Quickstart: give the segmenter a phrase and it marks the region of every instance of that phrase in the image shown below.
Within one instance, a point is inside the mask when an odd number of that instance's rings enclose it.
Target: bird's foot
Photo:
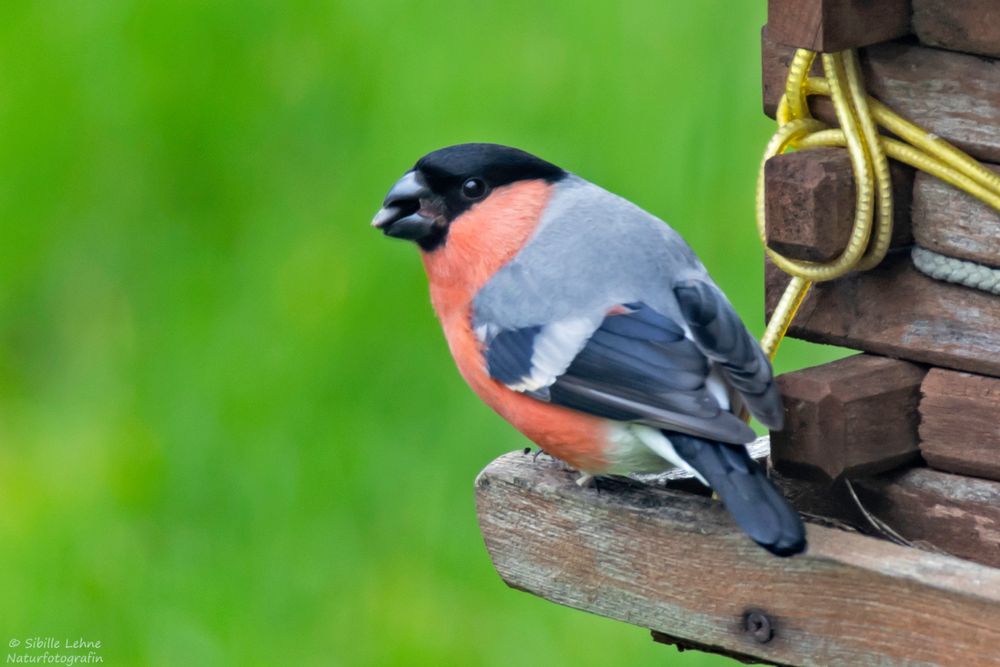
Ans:
[[[587,473],[581,472],[579,477],[577,478],[576,483],[579,487],[584,488],[597,488],[596,476]]]
[[[523,451],[523,455],[526,456],[531,455],[533,463],[537,462],[539,456],[546,453],[543,449],[539,448],[533,452],[531,447],[525,447]]]

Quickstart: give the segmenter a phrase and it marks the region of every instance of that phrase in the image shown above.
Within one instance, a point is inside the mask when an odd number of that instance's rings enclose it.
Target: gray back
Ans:
[[[617,304],[642,301],[666,315],[681,320],[671,286],[679,279],[694,278],[710,281],[708,274],[685,241],[669,226],[632,203],[574,175],[570,176],[555,185],[555,191],[536,232],[519,254],[493,277],[474,299],[475,320],[510,329],[542,324],[583,314],[600,313]]]

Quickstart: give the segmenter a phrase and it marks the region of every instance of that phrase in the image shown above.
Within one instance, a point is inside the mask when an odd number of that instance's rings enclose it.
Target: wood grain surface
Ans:
[[[912,0],[913,7],[912,20],[912,30],[921,41],[928,45],[976,54],[1000,57],[1000,4],[995,0]]]
[[[1000,571],[949,556],[930,553],[827,527],[808,526],[809,550],[803,555],[787,559],[773,557],[741,534],[719,503],[699,496],[655,488],[628,481],[610,481],[593,490],[575,485],[576,473],[545,457],[535,460],[519,451],[497,458],[477,478],[475,485],[480,528],[494,565],[508,585],[564,605],[624,621],[676,637],[780,663],[800,665],[995,665],[1000,638]],[[770,632],[762,633],[752,619],[766,621]]]
[[[979,200],[926,173],[918,173],[914,182],[912,201],[912,235],[918,244],[940,253],[996,267],[1000,265],[1000,213]],[[987,164],[988,168],[1000,174],[1000,166]],[[996,73],[1000,78],[1000,67]],[[1000,133],[1000,126],[995,130]]]
[[[996,568],[1000,567],[1000,482],[953,474],[925,467],[913,467],[870,477],[824,482],[791,477],[773,471],[772,478],[796,509],[808,516],[818,517],[850,526],[863,533],[889,539],[902,538],[917,547],[949,554]]]
[[[778,382],[784,402],[785,428],[771,433],[771,457],[774,467],[783,473],[806,477],[834,479],[843,475],[854,477],[887,471],[920,458],[918,434],[920,387],[927,370],[924,366],[865,353],[778,376]]]
[[[891,252],[880,266],[872,270],[814,286],[805,300],[790,328],[790,335],[796,338],[857,349],[928,364],[993,376],[1000,376],[1000,299],[994,295],[970,288],[938,281],[919,273],[912,264],[907,249]],[[765,294],[768,316],[772,311],[789,279],[784,273],[768,262],[765,272]]]
[[[768,0],[768,24],[776,41],[791,46],[824,52],[831,52],[864,46],[900,37],[910,32],[910,0],[880,0],[876,2],[869,0]]]
[[[996,60],[902,42],[887,42],[862,49],[860,57],[866,87],[872,95],[904,117],[952,143],[980,160],[1000,163],[1000,64]],[[783,91],[788,67],[794,53],[793,48],[780,45],[769,37],[769,28],[762,33],[762,72],[764,112],[773,117]],[[835,116],[828,98],[814,97],[810,105],[818,118],[835,125]]]
[[[810,261],[830,261],[840,255],[846,246],[852,229],[855,206],[854,174],[845,148],[825,148],[784,154],[770,159],[765,165],[766,211],[766,230],[768,246],[789,258]],[[1000,213],[979,200],[926,173],[920,172],[890,160],[893,185],[894,205],[893,248],[908,245],[915,241],[922,246],[943,254],[992,266],[1000,266]],[[1000,174],[1000,166],[985,164],[988,168]]]
[[[923,395],[920,405],[920,448],[928,464],[938,469],[1000,481],[1000,379],[942,369],[932,369],[924,380],[921,389]]]
[[[921,546],[937,549],[965,559],[1000,568],[1000,482],[962,476],[925,468],[914,468],[909,470],[852,481],[862,505],[901,536]]]
[[[766,234],[768,246],[788,258],[815,262],[830,261],[842,254],[847,245],[853,227],[856,203],[854,170],[845,148],[823,148],[783,154],[770,158],[765,166],[766,218]],[[892,246],[911,244],[910,213],[914,181],[914,169],[890,160],[894,209]]]

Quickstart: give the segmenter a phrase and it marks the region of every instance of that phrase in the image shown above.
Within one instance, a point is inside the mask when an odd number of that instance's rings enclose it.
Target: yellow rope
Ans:
[[[954,146],[908,121],[865,93],[856,55],[852,50],[821,55],[825,78],[808,77],[817,54],[801,48],[793,58],[777,113],[778,129],[768,144],[759,171],[756,198],[756,221],[759,235],[770,260],[792,277],[768,323],[760,344],[772,360],[796,313],[813,283],[836,279],[852,271],[868,270],[878,265],[887,254],[892,238],[893,206],[888,157],[931,174],[985,202],[1000,212],[1000,177]],[[764,168],[767,159],[791,149],[801,150],[828,146],[847,147],[856,180],[855,217],[849,241],[840,256],[828,262],[809,262],[790,259],[766,246]],[[831,128],[811,116],[807,100],[810,95],[826,95],[832,99],[839,127]],[[878,134],[879,126],[905,140],[901,141]]]

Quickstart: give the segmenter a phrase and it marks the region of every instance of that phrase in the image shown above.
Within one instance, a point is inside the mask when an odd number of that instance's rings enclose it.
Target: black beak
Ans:
[[[383,231],[384,235],[418,241],[438,231],[440,224],[438,215],[427,215],[427,207],[432,195],[421,174],[415,171],[408,171],[391,189],[384,200],[383,206],[371,222],[372,226]]]

